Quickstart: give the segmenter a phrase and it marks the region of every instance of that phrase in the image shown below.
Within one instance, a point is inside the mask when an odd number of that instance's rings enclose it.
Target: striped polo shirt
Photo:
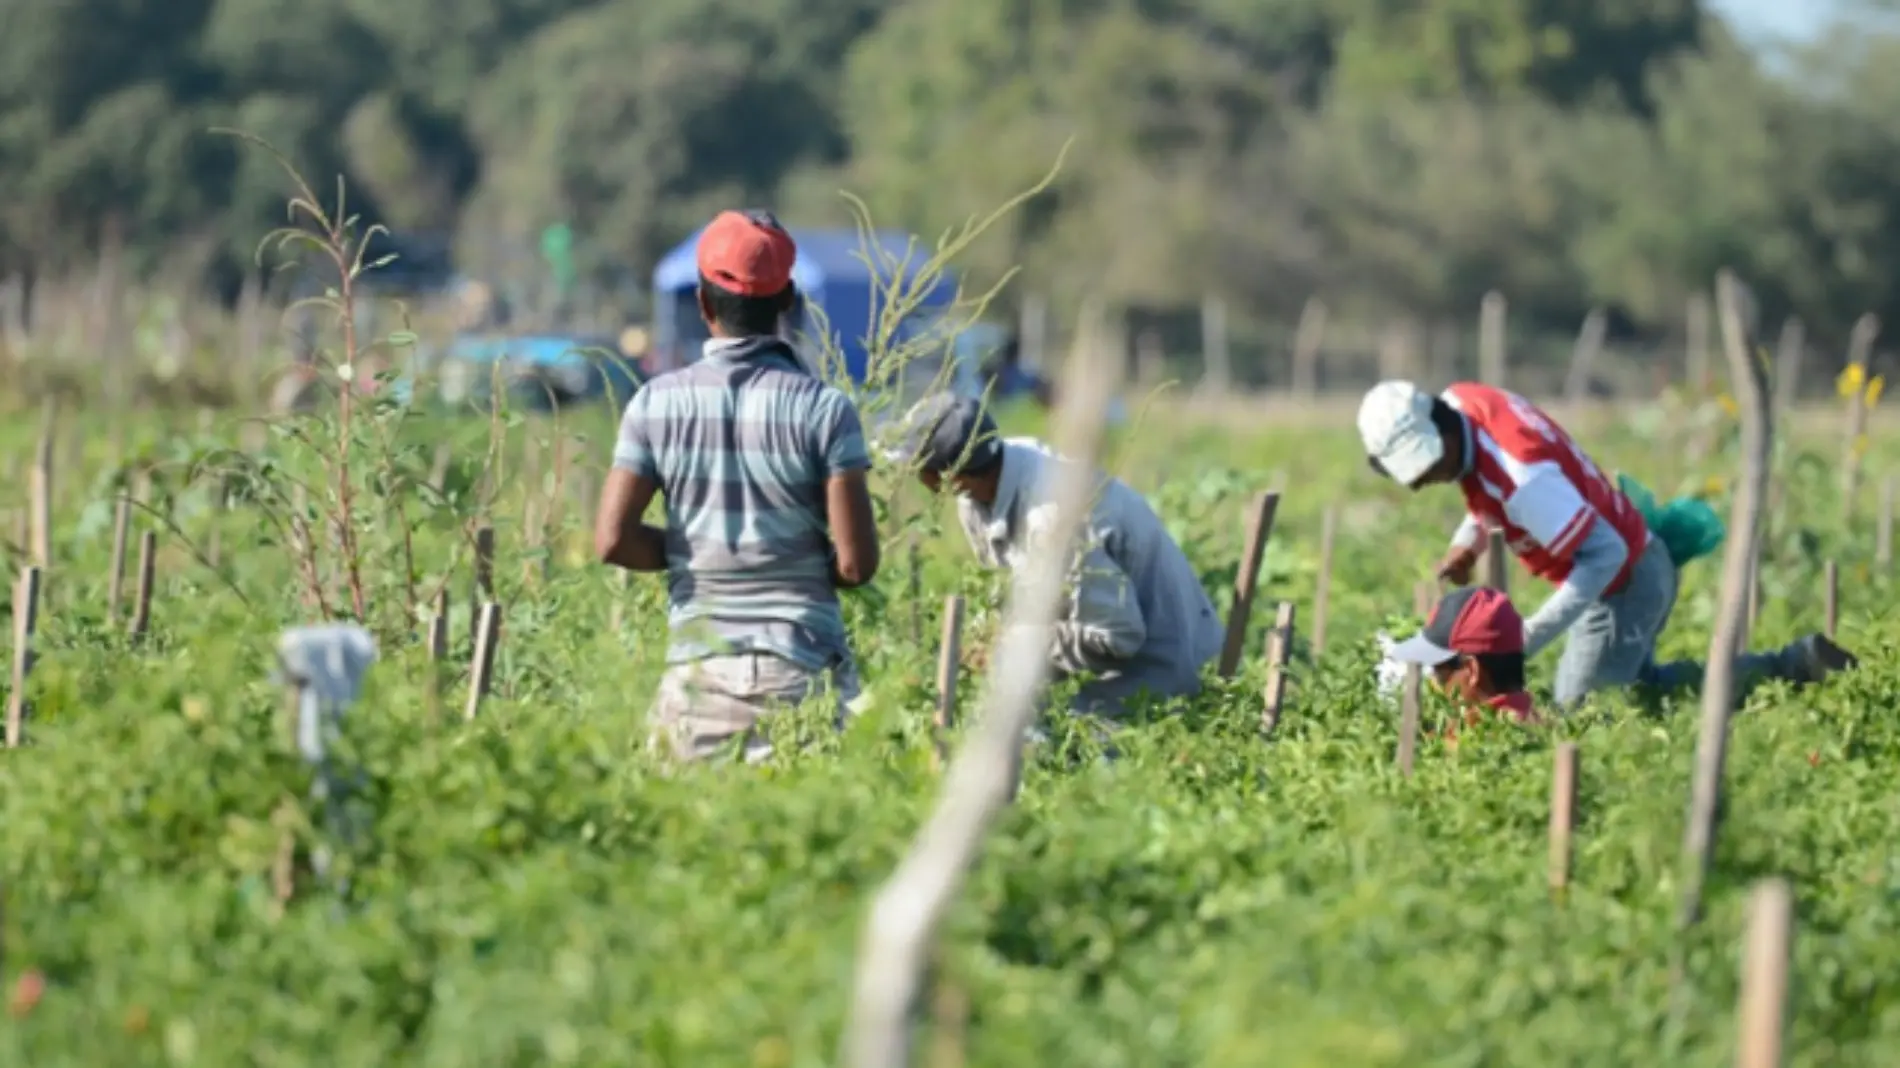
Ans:
[[[623,413],[613,465],[658,482],[665,499],[670,632],[667,662],[676,664],[736,652],[765,652],[780,655],[814,672],[852,660],[833,581],[825,485],[832,476],[869,469],[869,459],[859,414],[849,398],[802,368],[788,346],[774,338],[708,340],[700,362],[655,377],[634,395]]]

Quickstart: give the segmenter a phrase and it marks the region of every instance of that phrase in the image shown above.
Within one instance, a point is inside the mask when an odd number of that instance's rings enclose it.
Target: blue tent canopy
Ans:
[[[863,343],[878,315],[873,279],[875,271],[881,288],[888,291],[890,269],[884,261],[902,265],[912,274],[931,257],[932,248],[901,231],[879,230],[863,236],[855,229],[788,229],[798,249],[792,279],[807,301],[823,309],[852,379],[863,381],[869,356]],[[659,260],[654,272],[653,345],[662,353],[690,345],[705,335],[691,304],[698,280],[696,249],[701,232],[695,233]],[[957,282],[946,270],[923,296],[923,309],[941,309],[954,301]],[[697,359],[696,346],[683,359]],[[817,325],[808,319],[804,328],[811,330]]]

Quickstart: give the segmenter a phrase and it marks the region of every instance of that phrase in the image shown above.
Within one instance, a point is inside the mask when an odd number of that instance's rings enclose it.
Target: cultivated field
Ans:
[[[665,643],[662,583],[613,575],[587,557],[585,532],[612,428],[607,412],[554,421],[408,418],[359,409],[351,446],[349,547],[315,517],[339,512],[335,422],[283,423],[260,442],[237,419],[60,413],[53,428],[51,521],[22,746],[0,762],[0,873],[11,1020],[0,1025],[0,1061],[21,1065],[818,1065],[835,1063],[864,907],[927,812],[937,787],[929,728],[942,601],[957,592],[970,604],[965,654],[980,656],[1004,586],[972,568],[943,503],[917,517],[919,575],[895,518],[882,579],[846,600],[870,707],[842,739],[795,718],[776,764],[661,775],[643,751],[643,719]],[[1842,516],[1836,421],[1810,415],[1777,458],[1779,492],[1764,543],[1758,642],[1821,626],[1825,562],[1839,562],[1841,633],[1867,666],[1816,691],[1762,690],[1734,723],[1725,818],[1707,917],[1689,938],[1682,1026],[1669,1026],[1678,862],[1696,728],[1694,699],[1656,708],[1605,701],[1547,733],[1490,725],[1448,749],[1427,726],[1410,779],[1395,766],[1399,716],[1372,689],[1373,631],[1401,624],[1458,514],[1455,493],[1404,495],[1366,472],[1348,419],[1235,427],[1164,407],[1143,413],[1112,442],[1110,466],[1153,496],[1226,608],[1254,493],[1283,488],[1242,670],[1181,713],[1131,730],[1118,764],[1083,761],[1080,740],[1042,750],[940,939],[921,1064],[951,1066],[1720,1065],[1733,1059],[1742,906],[1752,880],[1782,874],[1797,890],[1791,1063],[1842,1068],[1895,1064],[1900,1044],[1900,749],[1890,572],[1875,563],[1878,478],[1900,447],[1875,429],[1857,515]],[[271,673],[278,629],[316,619],[304,559],[336,618],[361,594],[382,655],[346,725],[345,757],[361,765],[363,835],[337,850],[347,901],[306,869],[325,833]],[[1738,465],[1726,422],[1695,460],[1689,411],[1670,399],[1583,423],[1599,458],[1663,490],[1717,491]],[[489,697],[467,714],[475,528],[494,529],[493,596],[504,618]],[[1546,835],[1553,747],[1566,738],[1582,751],[1574,866],[1567,895],[1548,890]],[[1298,609],[1291,681],[1277,733],[1260,737],[1265,639],[1281,600]],[[1666,651],[1705,653],[1720,561],[1691,565]],[[27,508],[36,416],[25,408],[0,426],[0,455],[13,458],[5,505]],[[120,610],[110,612],[115,495],[133,491]],[[1337,526],[1323,653],[1312,645],[1326,509]],[[148,630],[134,638],[140,533],[155,532]],[[450,605],[445,661],[431,665],[427,639],[438,589]],[[1,527],[10,569],[29,562],[29,523]],[[979,674],[963,671],[962,706],[976,706]],[[1513,571],[1531,606],[1545,594]]]

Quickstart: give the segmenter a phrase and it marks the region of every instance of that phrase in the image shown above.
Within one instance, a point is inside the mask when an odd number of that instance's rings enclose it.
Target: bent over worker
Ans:
[[[859,415],[848,397],[809,374],[777,331],[798,297],[791,280],[796,248],[788,233],[769,214],[726,212],[715,218],[698,239],[698,306],[709,331],[700,362],[654,377],[634,395],[625,409],[596,524],[594,544],[602,562],[636,571],[668,573],[670,640],[665,671],[652,712],[655,728],[683,757],[705,758],[733,738],[743,738],[747,760],[761,759],[771,751],[753,731],[760,717],[829,688],[837,696],[840,722],[859,686],[836,590],[870,583],[879,566],[878,539],[864,472],[870,467]],[[656,492],[665,494],[665,529],[643,522]]]
[[[1370,466],[1414,491],[1436,485],[1458,485],[1468,509],[1437,572],[1456,585],[1468,582],[1487,530],[1501,530],[1511,551],[1533,574],[1556,585],[1556,592],[1525,621],[1525,655],[1532,658],[1566,632],[1570,635],[1559,664],[1554,696],[1560,709],[1570,710],[1592,690],[1639,683],[1662,690],[1699,686],[1703,667],[1692,661],[1656,664],[1653,649],[1674,607],[1678,589],[1677,567],[1662,541],[1653,536],[1640,512],[1560,426],[1522,396],[1476,383],[1456,383],[1434,398],[1407,381],[1384,381],[1365,394],[1357,419]],[[1856,664],[1855,657],[1820,634],[1810,634],[1777,650],[1743,655],[1737,671],[1751,682],[1770,677],[1809,683]]]
[[[1391,648],[1389,656],[1400,663],[1416,664],[1431,671],[1435,686],[1458,706],[1463,726],[1478,726],[1486,709],[1524,725],[1542,722],[1525,687],[1524,622],[1509,598],[1500,591],[1479,587],[1466,587],[1448,591],[1438,602],[1421,632]],[[1456,739],[1459,721],[1452,722],[1444,734],[1449,741]]]
[[[1119,480],[1096,471],[1098,490],[1071,561],[1065,598],[1048,652],[1054,677],[1087,676],[1072,707],[1076,711],[1115,719],[1138,694],[1164,699],[1198,693],[1201,668],[1218,654],[1225,635],[1215,609],[1188,559],[1141,495]],[[959,521],[973,552],[984,566],[1015,571],[1035,559],[1036,548],[1053,529],[1057,510],[1053,494],[1058,472],[1071,461],[1030,438],[1003,439],[979,400],[936,393],[916,404],[904,419],[905,436],[895,450],[899,460],[916,464],[920,480],[934,494],[947,482],[956,490]]]

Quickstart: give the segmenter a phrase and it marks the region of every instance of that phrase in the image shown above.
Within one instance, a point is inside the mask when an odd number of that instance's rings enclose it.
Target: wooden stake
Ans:
[[[1508,307],[1507,299],[1499,291],[1491,291],[1484,296],[1481,306],[1480,337],[1480,378],[1485,385],[1505,389],[1507,376],[1507,342],[1506,338]]]
[[[936,732],[936,759],[940,767],[948,758],[946,733],[954,727],[956,720],[956,687],[960,669],[961,635],[965,609],[964,600],[960,595],[950,595],[945,601],[937,679],[937,703],[934,720]]]
[[[1304,305],[1297,328],[1292,363],[1292,375],[1291,390],[1295,398],[1309,401],[1317,397],[1319,368],[1323,352],[1327,321],[1327,310],[1324,304],[1316,298],[1309,298]]]
[[[50,568],[52,559],[52,508],[54,441],[52,419],[49,414],[48,425],[39,441],[35,461],[30,473],[30,525],[31,551],[34,564],[43,569]]]
[[[1715,846],[1731,715],[1737,691],[1736,664],[1746,620],[1746,598],[1751,566],[1757,555],[1760,521],[1772,447],[1772,429],[1765,371],[1753,357],[1754,347],[1741,313],[1744,296],[1739,280],[1725,270],[1718,280],[1720,322],[1733,391],[1741,414],[1742,471],[1735,488],[1724,559],[1723,577],[1702,691],[1701,720],[1683,852],[1682,897],[1678,920],[1680,930],[1692,928],[1701,918],[1702,894]]]
[[[1685,380],[1691,398],[1700,398],[1706,394],[1711,383],[1711,342],[1713,313],[1709,296],[1702,291],[1689,297],[1686,318],[1686,357]]]
[[[1784,321],[1776,356],[1776,377],[1773,389],[1771,410],[1776,423],[1783,422],[1796,401],[1805,353],[1806,341],[1804,325],[1799,318],[1791,317]]]
[[[1588,400],[1592,374],[1601,356],[1607,333],[1607,316],[1601,308],[1593,308],[1585,318],[1573,348],[1572,361],[1566,377],[1564,397],[1567,403],[1573,407],[1579,406]]]
[[[1776,878],[1757,883],[1750,896],[1746,940],[1743,953],[1736,1066],[1740,1068],[1782,1068],[1785,1062],[1784,1046],[1794,917],[1792,891],[1787,881]]]
[[[472,607],[495,601],[493,583],[495,548],[494,532],[492,526],[484,525],[475,530],[475,551],[474,566],[475,594]],[[480,611],[471,611],[471,634],[479,636]]]
[[[1295,617],[1295,605],[1290,602],[1281,602],[1278,607],[1274,629],[1269,639],[1268,658],[1268,671],[1262,717],[1262,733],[1270,736],[1276,730],[1281,718],[1287,682],[1287,668],[1293,644]]]
[[[1859,367],[1863,383],[1848,399],[1846,431],[1841,468],[1842,516],[1847,520],[1854,514],[1860,481],[1863,440],[1866,434],[1869,414],[1865,381],[1872,376],[1871,358],[1873,345],[1879,334],[1880,322],[1876,316],[1867,313],[1856,322],[1850,340],[1849,365]]]
[[[470,686],[464,719],[471,720],[476,719],[481,703],[490,691],[493,669],[500,635],[501,613],[500,606],[491,601],[481,605],[478,620],[473,668],[470,679]]]
[[[1312,627],[1311,647],[1313,659],[1317,662],[1323,657],[1326,645],[1331,577],[1338,521],[1338,510],[1334,507],[1329,507],[1323,512],[1320,553]]]
[[[1555,751],[1553,772],[1549,832],[1549,885],[1552,892],[1560,896],[1567,892],[1573,855],[1572,840],[1575,818],[1578,769],[1578,746],[1573,741],[1559,744]]]
[[[914,532],[908,537],[907,550],[908,576],[910,608],[910,621],[913,644],[921,645],[923,638],[921,583],[921,556],[918,536]],[[959,613],[962,605],[959,599]]]
[[[1233,603],[1229,616],[1224,646],[1219,664],[1219,675],[1223,678],[1232,678],[1239,666],[1265,548],[1271,533],[1280,497],[1278,491],[1269,491],[1257,497],[1240,568],[1235,580]]]
[[[1420,724],[1422,697],[1422,669],[1416,664],[1408,664],[1402,690],[1400,736],[1397,757],[1401,774],[1408,778],[1412,776]]]
[[[1484,562],[1486,569],[1486,578],[1485,585],[1509,596],[1508,582],[1510,554],[1502,531],[1492,530],[1489,534]]]
[[[149,631],[155,569],[156,545],[156,533],[151,531],[143,531],[140,536],[138,567],[134,612],[129,629],[129,636],[135,642],[143,641]]]
[[[13,604],[14,640],[10,694],[6,713],[5,740],[8,748],[19,748],[24,742],[24,722],[29,710],[25,693],[34,661],[32,646],[36,631],[40,600],[42,573],[38,567],[27,567],[22,570],[15,587]]]
[[[428,632],[428,644],[430,660],[434,662],[446,661],[448,650],[448,636],[449,622],[446,614],[436,614],[430,620]]]
[[[1878,520],[1876,532],[1875,563],[1883,569],[1890,568],[1893,557],[1893,539],[1895,496],[1895,479],[1891,474],[1883,478],[1881,484]]]
[[[1831,559],[1824,564],[1824,608],[1825,634],[1831,641],[1837,636],[1839,617],[1839,574],[1838,563]]]
[[[1414,613],[1423,619],[1429,619],[1437,600],[1436,585],[1432,580],[1421,580],[1415,584],[1414,601]]]
[[[128,495],[122,492],[116,500],[109,577],[108,602],[108,620],[114,622],[118,620],[123,598],[123,587],[131,512],[131,503]]]

